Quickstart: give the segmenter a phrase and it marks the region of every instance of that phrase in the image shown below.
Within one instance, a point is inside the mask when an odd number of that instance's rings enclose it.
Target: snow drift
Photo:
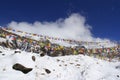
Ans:
[[[102,60],[96,59],[98,58],[93,58],[88,56],[78,55],[73,55],[61,57],[51,57],[47,56],[41,57],[37,54],[33,53],[24,52],[18,53],[14,53],[14,50],[8,50],[10,49],[4,50],[6,49],[1,48],[2,53],[0,53],[0,80],[120,80],[120,62],[114,61],[116,62],[110,62]],[[19,63],[27,67],[30,67],[34,69],[30,72],[26,74],[23,73],[19,71],[12,69],[12,67],[15,63]],[[32,60],[32,56],[35,56],[36,60],[34,61]],[[48,73],[44,70],[46,69],[50,71],[49,73]]]

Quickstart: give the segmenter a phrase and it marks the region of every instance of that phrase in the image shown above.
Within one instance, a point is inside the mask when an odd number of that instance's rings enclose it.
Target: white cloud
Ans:
[[[52,37],[56,37],[68,39],[72,39],[84,41],[109,41],[110,43],[110,40],[106,39],[96,38],[92,37],[92,35],[91,31],[92,27],[88,24],[87,25],[86,21],[85,17],[84,17],[79,14],[73,14],[67,18],[63,19],[59,19],[54,22],[41,22],[37,21],[33,23],[21,22],[17,22],[13,21],[7,25],[9,26],[7,27],[11,27],[11,28],[27,32],[40,34],[45,35]]]

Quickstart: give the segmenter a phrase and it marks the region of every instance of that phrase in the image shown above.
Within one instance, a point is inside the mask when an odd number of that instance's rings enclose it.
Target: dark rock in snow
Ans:
[[[3,57],[5,54],[2,54]]]
[[[13,53],[21,53],[21,51],[16,51]]]
[[[58,66],[63,66],[61,64]]]
[[[60,61],[63,62],[64,64],[64,61]]]
[[[57,63],[58,62],[61,60],[57,59]]]
[[[41,75],[45,75],[45,73],[41,73]]]
[[[43,53],[40,54],[41,58],[42,57],[46,55]]]
[[[35,56],[32,56],[32,60],[35,61],[36,60]]]
[[[66,66],[67,66],[67,64],[63,65]]]
[[[3,68],[3,71],[6,71],[6,68]]]
[[[120,66],[117,66],[114,68],[119,69],[120,69]]]
[[[119,77],[119,75],[116,76]]]
[[[49,74],[52,72],[48,69],[45,69],[46,73]]]
[[[70,63],[71,65],[75,63]]]
[[[12,68],[19,71],[24,72],[22,73],[26,74],[32,70],[32,68],[28,68],[18,63],[17,63],[15,64],[14,64]]]
[[[75,62],[78,62],[78,60],[75,60]]]
[[[22,52],[18,49],[17,48],[15,52],[14,50],[14,53],[20,53]]]
[[[76,64],[75,66],[80,66],[80,64]]]
[[[1,51],[0,51],[1,54],[3,52]]]

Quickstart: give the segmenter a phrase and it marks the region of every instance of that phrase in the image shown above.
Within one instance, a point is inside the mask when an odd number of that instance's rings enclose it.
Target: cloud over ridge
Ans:
[[[8,27],[18,30],[19,30],[31,33],[35,33],[44,35],[52,37],[56,37],[60,38],[71,39],[83,41],[90,41],[95,42],[93,41],[98,42],[98,41],[102,42],[106,41],[110,42],[110,40],[108,39],[95,38],[91,35],[93,35],[91,32],[92,26],[90,26],[90,25],[86,23],[86,21],[85,17],[80,15],[81,14],[74,13],[68,17],[64,19],[61,18],[57,20],[54,22],[45,22],[35,21],[34,23],[22,22],[17,22],[13,21],[7,25],[9,26]]]

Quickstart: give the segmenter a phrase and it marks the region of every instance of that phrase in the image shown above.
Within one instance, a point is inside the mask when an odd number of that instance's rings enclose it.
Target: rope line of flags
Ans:
[[[17,30],[10,28],[6,27],[2,27],[3,30],[6,30],[10,32],[17,32],[26,34],[32,36],[36,36],[42,38],[50,40],[49,39],[60,41],[62,41],[75,44],[84,44],[88,45],[93,44],[98,45],[102,43],[109,43],[107,41],[105,42],[90,42],[86,41],[74,40],[61,38],[56,37],[52,37],[40,34],[30,33],[18,30]]]

